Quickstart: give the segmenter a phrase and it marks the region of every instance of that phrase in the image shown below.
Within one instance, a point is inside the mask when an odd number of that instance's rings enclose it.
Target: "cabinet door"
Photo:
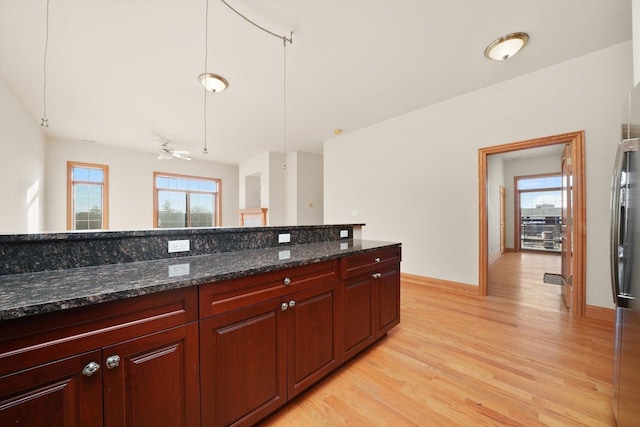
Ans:
[[[399,265],[394,268],[382,271],[376,279],[374,285],[377,289],[375,290],[376,298],[376,312],[374,316],[376,323],[376,338],[383,335],[400,322],[400,280]]]
[[[119,426],[137,427],[158,426],[200,426],[199,411],[198,328],[196,322],[103,348],[103,364],[105,423],[106,427]]]
[[[287,402],[286,380],[286,327],[280,299],[273,299],[268,301],[206,319],[200,322],[202,426],[252,425]]]
[[[39,366],[16,373],[0,377],[0,426],[67,427],[103,426],[102,409],[102,389],[101,368],[93,373],[87,371],[83,376],[83,369],[91,362],[99,364],[101,356],[100,351],[95,351]]]
[[[348,281],[343,284],[343,291],[344,313],[342,320],[343,340],[342,351],[345,360],[352,357],[371,344],[375,338],[374,334],[373,285],[374,279],[369,275],[358,279]]]
[[[336,328],[339,323],[338,309],[336,305],[337,282],[332,281],[325,284],[300,292],[291,295],[289,301],[285,301],[289,306],[286,315],[289,332],[288,337],[288,400],[292,398],[312,385],[337,367],[339,355]]]

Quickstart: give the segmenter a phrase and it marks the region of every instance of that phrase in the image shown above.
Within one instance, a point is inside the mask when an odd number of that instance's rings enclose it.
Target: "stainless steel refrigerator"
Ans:
[[[630,95],[623,111],[622,140],[619,144],[614,169],[612,192],[611,263],[613,297],[616,307],[616,317],[613,392],[613,410],[619,427],[640,425],[640,299],[640,232],[640,84]]]

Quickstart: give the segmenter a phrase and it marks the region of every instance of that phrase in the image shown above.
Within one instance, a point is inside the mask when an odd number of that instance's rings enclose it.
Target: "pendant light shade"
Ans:
[[[226,89],[229,85],[228,81],[224,78],[216,74],[210,73],[204,73],[199,75],[199,80],[204,87],[208,90],[215,93],[220,92]]]
[[[517,32],[506,35],[492,42],[485,50],[484,55],[489,59],[499,61],[505,60],[516,54],[518,52],[527,44],[529,38],[528,34],[521,32]]]

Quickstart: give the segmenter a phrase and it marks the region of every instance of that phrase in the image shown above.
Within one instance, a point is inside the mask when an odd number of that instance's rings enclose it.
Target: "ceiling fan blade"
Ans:
[[[173,159],[173,157],[169,152],[165,150],[161,150],[161,151],[159,154],[157,159],[160,160],[169,160]]]
[[[179,152],[174,152],[176,151],[172,152],[172,156],[183,160],[187,160],[188,161],[192,159],[192,157],[187,155],[182,154]]]

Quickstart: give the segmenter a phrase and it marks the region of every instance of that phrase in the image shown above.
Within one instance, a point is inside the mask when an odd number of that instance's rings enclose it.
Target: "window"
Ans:
[[[519,214],[520,244],[521,249],[539,250],[557,252],[561,251],[561,225],[562,203],[561,184],[562,176],[558,174],[551,175],[527,176],[516,177],[516,188]]]
[[[67,229],[72,230],[96,230],[108,228],[108,166],[102,165],[72,162],[67,162]]]
[[[217,179],[186,176],[154,172],[154,228],[212,227],[220,225],[220,196],[221,180]]]

